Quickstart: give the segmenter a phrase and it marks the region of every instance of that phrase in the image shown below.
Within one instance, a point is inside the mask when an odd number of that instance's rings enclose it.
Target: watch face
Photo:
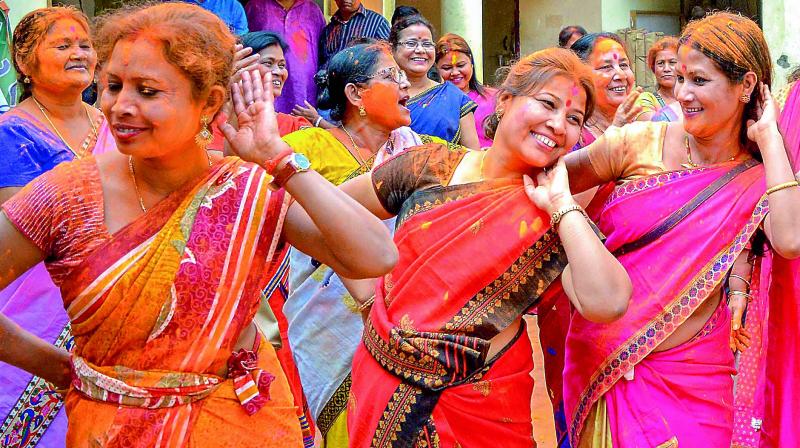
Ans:
[[[307,170],[311,168],[311,164],[308,158],[304,155],[300,153],[294,153],[294,162],[297,168],[301,170]]]

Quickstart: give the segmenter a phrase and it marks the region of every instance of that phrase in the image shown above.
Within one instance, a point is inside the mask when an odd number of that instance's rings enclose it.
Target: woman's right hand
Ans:
[[[626,98],[624,102],[619,106],[612,122],[612,126],[621,127],[627,124],[634,122],[641,113],[643,109],[641,105],[636,105],[636,102],[639,96],[644,90],[640,87],[635,87]]]
[[[548,171],[543,171],[539,173],[535,184],[529,176],[525,175],[523,177],[526,193],[531,200],[536,206],[551,215],[560,209],[564,207],[576,204],[571,194],[565,162],[563,157],[560,157],[554,166]]]
[[[233,83],[231,87],[234,112],[238,123],[238,129],[226,122],[221,129],[229,143],[232,151],[243,160],[254,162],[262,165],[267,161],[272,159],[290,147],[280,137],[274,105],[272,89],[263,86],[270,86],[272,82],[272,74],[268,72],[262,75],[258,70],[242,73],[242,83]]]

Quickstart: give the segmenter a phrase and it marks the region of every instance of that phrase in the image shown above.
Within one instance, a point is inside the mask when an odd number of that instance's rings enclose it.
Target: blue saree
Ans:
[[[411,114],[411,129],[419,134],[438,137],[450,143],[458,143],[461,136],[460,119],[468,114],[473,112],[477,109],[478,105],[452,83],[445,82],[422,92],[408,100],[407,106]]]

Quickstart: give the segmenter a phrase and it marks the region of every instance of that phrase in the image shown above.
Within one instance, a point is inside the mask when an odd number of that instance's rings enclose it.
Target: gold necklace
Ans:
[[[689,141],[689,137],[687,134],[685,137],[685,144],[687,155],[687,163],[683,164],[682,163],[682,167],[687,168],[698,168],[702,166],[694,162],[692,158],[690,145]],[[730,162],[735,160],[738,153],[733,156],[725,162]]]
[[[353,137],[343,124],[339,126],[343,131],[349,138],[352,144],[352,148],[354,153],[355,153],[355,157],[360,164],[360,166],[365,166],[366,163],[361,156],[360,152],[355,142]]]
[[[129,155],[128,161],[129,173],[131,177],[138,200],[143,213],[147,213],[147,209],[144,204],[143,198],[140,192],[136,178],[132,155]],[[212,163],[208,152],[206,152],[208,162],[208,166],[211,167]]]
[[[74,150],[62,135],[58,129],[51,120],[42,104],[31,94],[31,98],[38,107],[40,111],[57,135],[72,153],[79,159],[83,157],[85,152],[88,148],[89,140],[85,140],[80,153]],[[89,112],[88,106],[84,103],[83,104],[93,135],[95,139],[98,137],[98,132]]]

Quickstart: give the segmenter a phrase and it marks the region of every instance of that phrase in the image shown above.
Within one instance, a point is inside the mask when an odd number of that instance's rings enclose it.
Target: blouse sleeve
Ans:
[[[19,126],[14,126],[7,122],[0,126],[0,140],[5,146],[4,150],[0,152],[0,188],[11,187],[22,187],[38,176],[60,163],[69,159],[65,152],[52,149],[44,142],[38,142],[29,135],[28,131]]]
[[[663,137],[667,127],[666,123],[657,122],[636,122],[622,127],[609,127],[603,135],[586,148],[592,166],[599,178],[606,181],[624,180],[634,176],[645,175],[653,171],[663,170],[661,153]]]
[[[467,95],[461,91],[454,85],[450,84],[451,88],[459,94],[460,94],[460,117],[462,118],[470,113],[474,113],[477,108],[478,108],[478,104],[474,101]]]

